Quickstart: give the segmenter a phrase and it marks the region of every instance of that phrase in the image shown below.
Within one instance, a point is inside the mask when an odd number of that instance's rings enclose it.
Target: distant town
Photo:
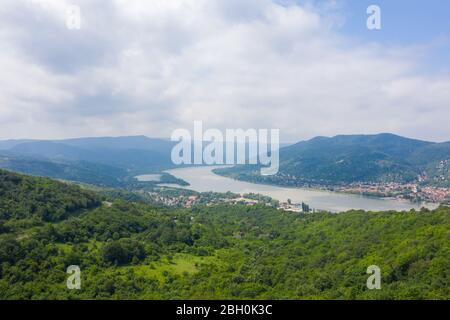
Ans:
[[[450,188],[427,186],[422,186],[418,183],[408,183],[404,184],[391,182],[392,183],[353,183],[348,185],[331,187],[333,191],[365,195],[369,196],[386,197],[398,199],[407,199],[416,202],[429,202],[445,204],[450,204]]]

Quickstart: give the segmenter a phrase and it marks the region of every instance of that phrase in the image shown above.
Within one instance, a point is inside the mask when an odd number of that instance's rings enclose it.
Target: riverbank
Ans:
[[[252,176],[231,174],[221,168],[213,169],[214,173],[221,176],[239,181],[243,181],[247,182],[272,186],[290,188],[296,188],[334,192],[348,194],[359,195],[376,198],[386,199],[405,200],[420,204],[423,203],[430,203],[450,205],[450,188],[427,186],[423,186],[416,183],[403,183],[389,182],[385,183],[371,182],[358,182],[346,184],[333,185],[327,184],[319,184],[311,182],[297,182],[290,176],[286,180],[280,179],[275,181],[259,176],[256,178]]]
[[[230,192],[242,194],[247,193],[256,193],[271,197],[281,202],[286,202],[290,200],[295,203],[307,203],[312,208],[335,212],[347,211],[352,209],[373,210],[383,211],[390,210],[401,211],[413,209],[419,210],[422,206],[431,209],[435,208],[439,205],[430,203],[415,203],[405,200],[376,198],[359,195],[341,193],[332,191],[282,187],[248,182],[233,179],[215,174],[213,170],[224,167],[222,166],[204,166],[200,167],[179,168],[166,171],[179,179],[186,181],[190,186],[180,187],[200,192]]]

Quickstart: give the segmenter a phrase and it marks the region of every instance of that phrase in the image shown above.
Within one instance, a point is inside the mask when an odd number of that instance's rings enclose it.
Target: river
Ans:
[[[427,203],[416,204],[406,200],[402,200],[383,198],[378,198],[334,192],[310,189],[281,187],[240,181],[218,175],[212,172],[213,169],[218,168],[223,166],[205,166],[203,167],[197,167],[179,168],[166,171],[176,177],[184,180],[191,185],[184,187],[177,186],[176,187],[189,189],[201,192],[213,191],[216,192],[251,193],[257,193],[271,197],[284,202],[290,199],[296,203],[306,202],[311,208],[326,210],[334,212],[344,211],[352,209],[375,210],[379,211],[392,210],[400,210],[419,209],[423,206],[432,209],[438,205]],[[165,184],[165,186],[176,186]]]

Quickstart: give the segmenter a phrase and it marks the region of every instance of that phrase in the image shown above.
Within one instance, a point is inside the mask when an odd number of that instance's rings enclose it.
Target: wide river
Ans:
[[[388,210],[408,210],[412,208],[419,209],[424,206],[431,209],[438,206],[434,204],[424,203],[419,204],[404,200],[377,198],[311,189],[282,187],[252,183],[240,181],[217,175],[211,171],[222,166],[208,166],[204,167],[197,167],[179,168],[166,171],[179,179],[183,179],[191,185],[182,188],[194,190],[200,192],[212,191],[216,192],[251,193],[257,193],[271,197],[284,202],[290,199],[296,203],[306,202],[312,208],[325,210],[336,212],[352,209],[377,210],[381,211]]]

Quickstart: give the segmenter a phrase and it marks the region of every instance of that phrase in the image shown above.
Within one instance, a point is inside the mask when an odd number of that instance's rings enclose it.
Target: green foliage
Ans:
[[[36,158],[8,153],[5,155],[0,154],[0,168],[31,175],[48,177],[92,184],[102,186],[109,186],[118,187],[122,185],[123,181],[127,174],[125,170],[107,165],[82,161],[56,160]]]
[[[58,221],[67,218],[69,214],[73,213],[82,209],[91,208],[99,205],[100,201],[95,194],[85,191],[78,187],[69,185],[48,179],[25,176],[0,170],[0,219],[20,219],[33,218],[40,219],[44,221]]]
[[[0,185],[4,191],[11,185],[17,193],[5,192],[1,194],[1,203],[14,203],[19,207],[23,201],[22,214],[6,215],[2,218],[0,240],[0,299],[446,299],[450,297],[448,263],[450,259],[449,233],[450,227],[450,208],[443,206],[433,211],[387,212],[351,211],[339,214],[320,213],[302,214],[280,211],[265,205],[246,206],[240,205],[199,206],[191,209],[156,209],[145,204],[121,201],[83,210],[62,220],[29,224],[36,214],[28,211],[31,205],[42,206],[38,200],[42,184],[56,184],[55,190],[45,198],[48,203],[58,204],[62,190],[75,198],[73,187],[40,178],[32,178],[4,174]],[[67,266],[80,265],[82,282],[82,290],[68,290],[65,285]],[[370,290],[366,288],[367,268],[372,264],[381,268],[382,290]],[[13,186],[34,185],[33,191]],[[16,196],[24,193],[19,190],[27,190],[28,199]],[[80,189],[76,189],[80,198],[87,197]],[[20,184],[9,181],[20,178]]]
[[[121,240],[111,242],[106,244],[103,248],[102,255],[104,261],[118,265],[128,264],[133,261],[135,264],[140,261],[146,257],[146,253],[143,245],[136,241],[128,239],[119,239]]]
[[[330,138],[318,137],[280,149],[280,169],[278,175],[268,176],[260,176],[259,167],[254,165],[237,166],[232,168],[218,169],[215,172],[243,180],[291,186],[299,186],[311,184],[333,184],[359,182],[410,182],[416,179],[418,175],[426,172],[429,178],[425,183],[443,186],[450,186],[449,176],[439,167],[441,162],[450,159],[450,143],[434,143],[410,139],[390,134],[380,134],[376,135],[341,135]]]

